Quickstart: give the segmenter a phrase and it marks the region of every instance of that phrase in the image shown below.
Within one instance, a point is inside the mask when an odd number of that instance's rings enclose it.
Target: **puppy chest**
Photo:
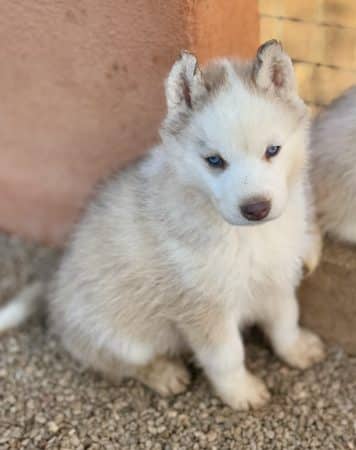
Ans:
[[[303,234],[298,232],[289,234],[285,230],[284,232],[261,235],[257,233],[244,239],[239,239],[237,244],[231,244],[229,251],[222,252],[218,257],[211,258],[209,264],[210,274],[208,275],[209,279],[213,279],[217,277],[217,271],[219,274],[219,283],[226,295],[233,297],[237,294],[241,297],[250,297],[258,292],[262,292],[265,287],[283,280],[284,282],[294,284],[299,275],[301,263],[301,257],[303,249]]]

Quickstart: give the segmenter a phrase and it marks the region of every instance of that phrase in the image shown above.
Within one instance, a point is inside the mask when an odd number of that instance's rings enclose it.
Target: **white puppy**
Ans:
[[[356,86],[348,90],[341,96],[335,100],[324,110],[318,116],[313,123],[311,133],[312,142],[311,149],[312,167],[311,176],[315,190],[318,216],[322,230],[339,239],[356,244]]]
[[[134,377],[162,394],[178,393],[184,390],[189,381],[189,374],[180,357],[186,352],[193,352],[220,397],[233,408],[242,409],[261,406],[268,400],[269,394],[263,382],[246,369],[240,329],[246,324],[257,323],[263,328],[277,354],[290,365],[303,369],[323,358],[323,344],[314,334],[299,327],[295,289],[300,280],[303,261],[314,257],[308,229],[311,216],[308,211],[305,174],[308,114],[298,95],[291,61],[277,41],[271,41],[260,47],[254,60],[246,63],[219,59],[201,70],[194,55],[184,52],[173,66],[166,83],[168,113],[161,129],[162,142],[149,153],[146,158],[115,175],[101,188],[74,233],[52,288],[49,303],[51,321],[69,352],[85,364],[115,379],[125,376]]]

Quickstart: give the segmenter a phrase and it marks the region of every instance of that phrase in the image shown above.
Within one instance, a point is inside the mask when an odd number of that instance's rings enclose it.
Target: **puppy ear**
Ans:
[[[206,92],[206,88],[203,79],[202,73],[199,67],[196,56],[184,50],[173,66],[165,83],[168,112],[172,111],[176,109],[183,110],[193,110],[196,103]]]
[[[256,85],[261,89],[272,93],[280,97],[289,97],[297,93],[295,75],[291,59],[284,51],[280,42],[274,39],[266,42],[260,46],[257,52],[253,68],[253,74]]]

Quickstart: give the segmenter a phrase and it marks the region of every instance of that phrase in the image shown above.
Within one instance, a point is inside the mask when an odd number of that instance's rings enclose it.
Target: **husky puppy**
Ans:
[[[277,41],[270,41],[260,47],[254,60],[243,63],[225,59],[214,61],[201,70],[194,55],[184,52],[173,66],[166,82],[167,114],[160,131],[161,143],[150,151],[146,158],[115,175],[101,187],[72,236],[51,290],[48,307],[51,321],[69,352],[84,364],[116,380],[122,377],[133,377],[163,395],[181,393],[189,382],[189,373],[181,358],[186,352],[192,352],[222,400],[233,408],[244,409],[262,406],[270,396],[265,384],[245,367],[243,344],[240,331],[245,324],[256,323],[262,327],[276,353],[291,366],[305,368],[323,359],[323,347],[319,337],[298,326],[298,304],[295,291],[301,277],[303,263],[315,259],[315,251],[309,233],[311,216],[308,204],[305,170],[308,127],[309,121],[305,106],[298,96],[291,60]]]
[[[356,85],[348,90],[341,96],[335,100],[324,110],[319,114],[312,124],[311,133],[311,176],[315,191],[318,216],[322,231],[346,242],[356,243]]]

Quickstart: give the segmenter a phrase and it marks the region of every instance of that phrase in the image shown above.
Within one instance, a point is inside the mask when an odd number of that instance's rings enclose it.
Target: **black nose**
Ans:
[[[262,199],[264,200],[255,200],[245,204],[240,207],[241,212],[244,217],[250,221],[259,221],[265,218],[269,213],[271,209],[271,202],[268,200]]]

